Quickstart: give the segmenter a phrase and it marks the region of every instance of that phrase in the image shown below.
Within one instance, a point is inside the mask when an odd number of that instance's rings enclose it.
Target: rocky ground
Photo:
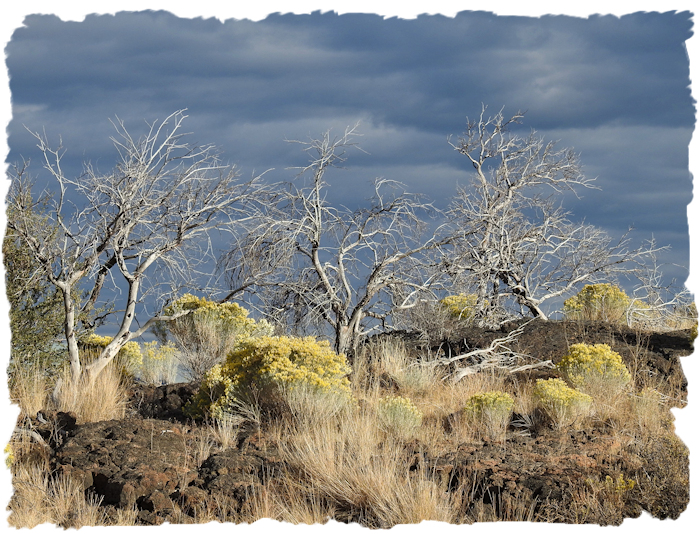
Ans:
[[[42,413],[31,425],[51,446],[50,468],[82,482],[83,488],[102,497],[108,515],[120,508],[137,507],[139,524],[159,524],[174,518],[191,517],[193,521],[207,506],[224,501],[234,509],[241,509],[249,498],[286,469],[273,442],[252,425],[243,427],[234,446],[213,453],[201,444],[204,429],[183,418],[182,407],[197,390],[197,384],[178,384],[159,387],[134,385],[130,415],[127,419],[77,425],[70,413]],[[426,469],[447,492],[470,487],[469,501],[487,504],[490,511],[532,502],[531,514],[540,520],[618,523],[622,518],[638,516],[643,509],[660,518],[677,518],[688,503],[688,457],[683,444],[669,436],[641,447],[624,443],[604,425],[577,431],[556,432],[541,424],[521,433],[516,413],[506,443],[485,442],[464,444],[438,457],[431,457],[418,442],[406,445],[412,470]],[[635,331],[610,325],[536,321],[528,324],[515,349],[554,362],[564,354],[569,343],[609,343],[629,365],[679,385],[680,396],[670,401],[681,408],[687,385],[679,359],[693,353],[686,330],[640,337]],[[626,479],[647,480],[629,491],[621,509],[587,516],[584,510],[572,510],[577,489],[595,483],[608,501],[615,498],[615,487],[605,484],[605,477],[621,475]],[[470,329],[448,344],[453,352],[485,345],[505,332]],[[546,369],[529,372],[528,378],[555,376]]]

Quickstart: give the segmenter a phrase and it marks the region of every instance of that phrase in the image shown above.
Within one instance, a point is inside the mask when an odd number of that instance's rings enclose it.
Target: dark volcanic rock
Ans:
[[[213,454],[197,466],[198,443],[209,440],[204,430],[166,421],[133,417],[120,421],[107,421],[76,426],[52,457],[53,470],[80,482],[85,490],[89,490],[102,497],[103,504],[123,508],[137,506],[139,521],[146,524],[160,524],[179,506],[187,513],[195,514],[204,507],[208,496],[212,494],[222,495],[239,509],[248,497],[261,486],[262,479],[272,476],[282,463],[273,451],[265,451],[256,445],[256,440],[244,436],[241,441],[243,449],[231,448]]]
[[[185,405],[199,390],[199,382],[191,382],[158,386],[143,384],[136,384],[132,387],[131,402],[133,410],[143,418],[162,419],[183,422],[187,419],[182,410]]]
[[[86,489],[90,488],[103,498],[104,503],[125,507],[147,502],[157,490],[169,495],[196,477],[196,471],[189,454],[187,443],[188,427],[163,421],[131,418],[120,421],[108,421],[79,425],[68,437],[63,445],[55,453],[53,463],[56,470],[80,481]]]
[[[626,326],[600,322],[522,320],[504,324],[498,331],[473,327],[465,328],[458,336],[446,343],[441,350],[450,351],[453,355],[488,346],[494,340],[502,337],[526,322],[523,332],[511,346],[515,351],[532,356],[538,360],[551,360],[555,365],[566,354],[570,345],[577,343],[599,344],[606,343],[615,351],[619,353],[628,368],[644,372],[657,379],[679,384],[684,394],[687,389],[687,381],[682,369],[680,358],[693,354],[693,346],[690,340],[690,331],[686,330],[658,333],[645,333]],[[555,371],[546,369],[525,372],[528,379],[547,378],[558,376]]]

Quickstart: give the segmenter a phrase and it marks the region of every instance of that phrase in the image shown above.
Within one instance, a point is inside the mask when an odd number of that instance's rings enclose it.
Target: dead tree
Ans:
[[[510,128],[521,121],[523,113],[519,112],[505,120],[502,110],[493,116],[486,116],[486,107],[482,107],[478,121],[468,121],[464,136],[452,147],[470,160],[475,171],[470,184],[460,189],[450,208],[450,217],[455,223],[455,253],[449,262],[451,275],[476,290],[480,307],[479,314],[482,321],[486,321],[511,301],[534,317],[547,319],[542,303],[571,293],[583,284],[609,280],[619,273],[627,273],[633,264],[653,251],[647,248],[632,249],[627,234],[616,242],[602,230],[588,224],[572,222],[556,198],[568,191],[593,187],[593,181],[583,175],[578,156],[570,149],[558,149],[555,142],[546,142],[534,132],[524,137],[511,132]]]
[[[342,136],[333,139],[328,131],[319,139],[299,143],[311,155],[309,164],[299,170],[298,180],[307,180],[300,186],[294,182],[283,185],[276,205],[268,205],[260,212],[244,238],[223,260],[224,269],[228,270],[232,287],[240,287],[247,273],[257,272],[259,276],[249,291],[258,297],[265,312],[279,323],[293,326],[300,330],[328,325],[333,331],[335,349],[340,353],[353,348],[361,337],[385,324],[393,310],[414,306],[419,295],[428,290],[439,274],[435,267],[436,259],[430,256],[449,240],[438,229],[431,237],[423,238],[426,225],[423,217],[436,210],[419,196],[404,192],[402,183],[377,178],[373,185],[373,194],[366,207],[355,209],[333,206],[326,200],[327,190],[326,172],[346,160],[345,150],[355,145],[356,127],[346,129]]]
[[[64,148],[51,148],[45,134],[34,133],[46,169],[55,184],[53,193],[47,188],[32,203],[27,201],[32,185],[25,165],[15,168],[8,201],[13,207],[15,216],[7,223],[27,244],[36,262],[36,276],[46,277],[63,295],[65,316],[64,327],[72,380],[78,380],[84,372],[92,379],[108,364],[126,343],[147,331],[155,322],[175,318],[160,315],[159,310],[179,288],[202,282],[196,279],[212,255],[209,233],[216,228],[225,227],[241,215],[241,204],[255,199],[257,179],[239,185],[235,169],[221,164],[213,146],[196,147],[185,142],[182,124],[187,115],[179,110],[162,121],[150,124],[145,135],[137,139],[132,137],[121,120],[113,122],[117,135],[112,141],[118,152],[118,162],[111,172],[102,175],[89,164],[77,178],[67,177],[61,166]],[[97,303],[106,283],[124,291],[124,307],[118,313],[118,332],[94,362],[82,367],[78,347],[78,317],[84,318]],[[31,206],[47,202],[50,224],[43,224]],[[146,312],[145,302],[150,295],[157,299],[154,311]],[[135,321],[140,313],[143,322]]]
[[[678,288],[674,280],[669,283],[663,281],[662,269],[655,252],[658,248],[653,237],[648,243],[647,248],[653,251],[645,263],[635,270],[634,276],[638,280],[633,292],[633,297],[630,301],[626,311],[626,319],[628,326],[639,326],[643,328],[658,331],[688,328],[692,323],[697,322],[697,310],[695,306],[693,296],[685,286]]]
[[[541,360],[526,354],[514,350],[510,347],[520,336],[529,322],[521,325],[504,336],[493,340],[488,347],[478,348],[453,356],[433,359],[425,364],[432,367],[441,366],[447,366],[451,368],[450,372],[445,377],[456,383],[466,376],[487,370],[496,370],[503,372],[511,373],[540,368],[553,368],[554,366],[551,360]]]

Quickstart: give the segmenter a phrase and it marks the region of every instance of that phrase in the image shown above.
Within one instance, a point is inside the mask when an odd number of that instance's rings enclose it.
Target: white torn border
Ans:
[[[115,13],[119,11],[165,10],[184,18],[204,18],[261,20],[271,13],[310,13],[317,10],[343,13],[375,13],[386,17],[413,18],[420,14],[442,14],[450,17],[463,10],[487,11],[501,15],[534,16],[557,14],[585,17],[596,13],[620,16],[629,13],[644,11],[668,12],[688,10],[697,14],[696,2],[686,0],[643,0],[619,2],[595,0],[583,2],[494,0],[478,2],[447,0],[416,1],[358,0],[293,1],[261,0],[246,2],[219,0],[184,1],[180,0],[119,0],[57,2],[45,0],[26,0],[19,2],[10,0],[1,8],[0,16],[3,50],[26,15],[34,13],[55,14],[63,20],[79,21],[91,13]],[[696,531],[700,514],[698,451],[698,436],[697,383],[700,366],[696,357],[683,358],[683,369],[689,381],[688,407],[682,410],[674,409],[677,433],[691,450],[691,500],[687,510],[676,520],[662,523],[645,513],[642,518],[625,520],[615,531],[640,533],[640,529],[668,528],[680,533]],[[392,531],[417,533],[433,529],[447,530],[468,529],[469,533],[518,532],[557,532],[575,529],[579,532],[600,532],[598,525],[574,526],[533,523],[485,523],[461,526],[433,523],[393,527]],[[272,528],[289,532],[304,532],[320,529],[333,532],[364,531],[361,526],[332,523],[326,525],[304,526],[281,525],[273,520],[261,520],[252,525],[231,525],[209,524],[206,528],[228,533],[232,529],[249,533],[263,533]],[[688,208],[690,238],[690,273],[686,284],[694,295],[700,294],[700,272],[696,263],[700,257],[698,239],[700,220],[700,203],[695,197]],[[0,397],[3,404],[0,442],[4,445],[9,439],[19,409],[10,405],[5,377],[0,380]],[[5,296],[3,269],[0,315],[1,363],[4,371],[9,360],[9,305]],[[3,68],[4,83],[0,85],[0,114],[6,129],[11,116],[11,100],[7,70]],[[697,25],[693,28],[695,35],[687,41],[691,81],[697,73],[700,54],[697,34],[700,30]],[[4,509],[12,492],[9,472],[0,465],[0,501]],[[700,146],[697,125],[690,146],[690,168],[692,174],[698,174]],[[166,525],[157,528],[172,531],[201,528],[201,525]],[[0,145],[2,161],[6,160],[9,149],[6,136]],[[56,532],[55,525],[41,525],[32,532]],[[4,209],[0,212],[0,227],[4,235],[6,221]],[[4,200],[8,187],[7,180],[1,180],[0,191]],[[1,528],[7,528],[8,511],[4,511]],[[95,527],[83,527],[82,532],[96,531]],[[128,527],[109,527],[121,531]],[[698,90],[692,93],[697,103]]]

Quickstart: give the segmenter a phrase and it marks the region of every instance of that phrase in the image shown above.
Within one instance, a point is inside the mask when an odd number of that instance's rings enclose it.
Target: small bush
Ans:
[[[126,343],[120,350],[113,361],[119,370],[124,374],[128,376],[133,376],[136,371],[143,363],[141,351],[139,344],[132,341]],[[88,335],[85,339],[81,340],[81,351],[84,358],[83,363],[87,363],[97,358],[105,347],[112,342],[113,338],[109,336],[100,336],[93,333]]]
[[[568,299],[564,302],[564,313],[567,319],[576,320],[593,320],[617,323],[626,323],[626,310],[631,303],[630,298],[619,287],[609,284],[586,285],[577,295]]]
[[[143,344],[141,348],[142,364],[138,370],[137,373],[142,380],[147,383],[159,385],[173,383],[177,380],[177,350],[172,343],[161,344],[157,341],[151,341]]]
[[[186,294],[164,310],[164,314],[171,316],[184,311],[190,311],[190,313],[169,321],[158,323],[155,332],[161,342],[165,343],[168,336],[172,337],[179,351],[178,356],[182,365],[192,380],[200,380],[208,370],[224,361],[227,353],[249,339],[273,334],[273,327],[264,320],[256,321],[248,316],[248,311],[236,303],[229,302],[218,303],[191,295]]]
[[[202,416],[208,413],[215,417],[230,406],[237,396],[245,396],[253,389],[262,401],[271,404],[281,401],[283,389],[292,389],[297,386],[324,391],[331,391],[350,396],[350,385],[347,376],[350,372],[344,354],[335,354],[327,341],[317,341],[311,337],[303,338],[262,336],[241,342],[238,348],[230,352],[225,364],[215,366],[205,374],[200,390],[186,410],[190,416]]]
[[[477,309],[478,298],[476,294],[461,294],[448,296],[440,301],[441,306],[448,312],[450,316],[461,321],[470,322],[474,319]]]
[[[410,399],[398,396],[380,399],[378,406],[378,417],[382,428],[389,433],[403,439],[407,439],[411,438],[422,423],[423,414],[413,403]]]
[[[608,344],[600,344],[590,345],[583,343],[571,345],[568,352],[555,367],[562,372],[569,383],[575,388],[596,398],[618,396],[626,387],[630,383],[631,377],[619,354],[613,351]]]
[[[498,391],[492,391],[474,395],[469,398],[465,407],[465,411],[472,420],[485,426],[488,437],[492,440],[502,440],[508,425],[514,404],[514,400],[509,394]]]
[[[552,420],[558,430],[570,426],[578,426],[583,418],[588,415],[592,402],[591,396],[571,388],[560,378],[546,379],[537,379],[533,392],[539,405]]]

